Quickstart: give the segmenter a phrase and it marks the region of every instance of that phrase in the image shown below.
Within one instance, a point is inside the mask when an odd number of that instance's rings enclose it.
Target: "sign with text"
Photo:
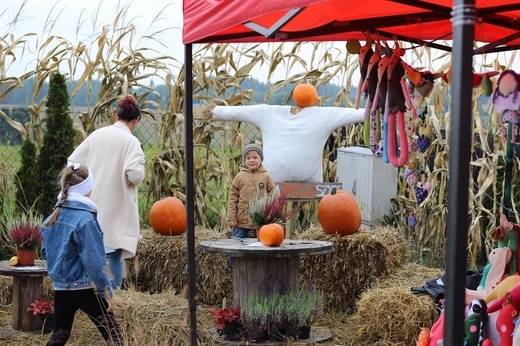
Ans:
[[[342,189],[342,182],[321,182],[317,183],[309,182],[283,182],[281,183],[276,183],[281,193],[285,193],[288,199],[293,199],[308,200],[319,199],[332,191],[333,188],[337,190]]]

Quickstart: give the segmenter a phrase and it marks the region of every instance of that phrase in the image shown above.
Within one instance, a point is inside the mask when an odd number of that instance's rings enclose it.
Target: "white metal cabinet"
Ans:
[[[374,156],[369,148],[359,147],[341,147],[337,149],[337,166],[336,181],[342,183],[343,189],[353,194],[357,201],[362,213],[362,223],[368,226],[373,227],[380,223],[385,215],[389,215],[391,210],[392,205],[391,198],[396,197],[397,191],[398,169],[394,167],[389,163],[385,163],[382,158]]]

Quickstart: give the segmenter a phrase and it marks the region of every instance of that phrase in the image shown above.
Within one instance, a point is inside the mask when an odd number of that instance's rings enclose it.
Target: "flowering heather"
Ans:
[[[37,249],[42,243],[42,237],[40,227],[30,220],[21,220],[17,221],[13,221],[7,233],[7,238],[11,243],[15,244],[18,249]]]
[[[267,224],[274,223],[284,224],[292,215],[299,210],[299,206],[289,211],[286,210],[286,194],[284,193],[275,192],[267,195],[259,199],[252,199],[249,204],[249,215],[252,222],[257,228]]]

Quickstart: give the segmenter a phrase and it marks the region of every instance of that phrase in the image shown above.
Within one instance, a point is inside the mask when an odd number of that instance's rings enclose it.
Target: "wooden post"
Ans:
[[[293,209],[295,204],[304,201],[319,200],[325,195],[331,192],[332,189],[342,189],[342,183],[338,182],[322,182],[318,183],[306,182],[284,182],[280,183],[277,183],[278,188],[281,193],[285,193],[287,197],[287,210]],[[286,223],[285,228],[285,238],[290,238],[294,233],[296,225],[296,220],[293,214]]]
[[[42,297],[43,276],[47,275],[46,263],[40,260],[36,260],[34,266],[11,266],[8,260],[0,261],[0,275],[13,276],[12,305],[12,325],[13,329],[26,332],[41,331],[40,324],[41,320],[38,316],[34,316],[31,312],[27,310],[32,302]]]
[[[257,291],[261,285],[268,292],[272,291],[276,282],[279,281],[282,286],[286,289],[292,290],[297,292],[299,289],[299,257],[296,256],[292,257],[253,257],[234,257],[233,276],[233,306],[240,306],[248,292]]]
[[[40,329],[39,322],[40,320],[29,311],[27,311],[31,303],[42,296],[43,277],[41,276],[36,277],[14,276],[13,281],[12,318],[12,325],[13,329],[27,332],[32,331],[36,331]]]
[[[296,222],[295,217],[296,216],[292,215],[291,216],[286,222],[285,227],[285,238],[289,240],[294,233],[296,226]],[[287,199],[287,210],[291,210],[294,208],[296,203],[294,199]]]

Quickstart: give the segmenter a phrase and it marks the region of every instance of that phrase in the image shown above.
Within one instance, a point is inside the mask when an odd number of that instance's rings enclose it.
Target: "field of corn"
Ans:
[[[147,178],[142,190],[141,214],[144,225],[148,222],[146,215],[153,202],[165,196],[175,196],[185,200],[185,168],[184,99],[186,93],[183,67],[172,57],[146,47],[153,35],[136,40],[137,30],[127,19],[128,6],[120,9],[111,25],[99,26],[91,41],[72,42],[52,34],[51,28],[35,41],[30,39],[36,34],[15,35],[16,18],[7,18],[8,12],[0,13],[2,21],[11,23],[1,35],[0,50],[0,101],[19,87],[24,80],[34,78],[34,88],[29,96],[31,120],[25,124],[17,123],[0,111],[1,116],[24,137],[29,136],[41,146],[45,123],[44,100],[36,102],[43,84],[55,70],[66,73],[73,88],[72,95],[95,80],[102,82],[99,92],[87,96],[96,105],[81,110],[81,117],[75,117],[79,141],[97,128],[110,122],[116,102],[123,94],[144,90],[136,95],[156,143],[147,150]],[[227,227],[225,211],[230,183],[241,166],[241,147],[253,140],[261,141],[261,134],[248,124],[212,121],[209,109],[215,105],[239,106],[253,104],[255,88],[242,88],[243,83],[257,76],[259,67],[264,67],[268,90],[262,102],[272,104],[270,97],[276,92],[283,92],[283,104],[290,104],[294,84],[307,82],[319,87],[332,83],[342,86],[337,94],[320,93],[320,106],[326,101],[337,107],[353,107],[354,101],[348,96],[359,80],[358,56],[327,42],[309,43],[259,45],[215,44],[194,46],[193,63],[193,97],[196,108],[193,133],[194,149],[195,220],[197,226],[219,230]],[[418,112],[426,112],[426,122],[433,127],[434,138],[426,152],[413,152],[406,166],[400,169],[398,191],[392,212],[386,219],[388,223],[397,226],[409,240],[416,260],[424,264],[443,265],[446,223],[448,210],[446,194],[449,175],[450,98],[449,85],[439,79],[427,99],[417,95],[414,101]],[[471,120],[473,141],[469,196],[468,264],[471,268],[486,263],[488,250],[494,247],[486,234],[496,225],[504,204],[505,148],[498,115],[493,111],[490,99],[483,97],[481,89],[475,88]],[[340,146],[363,145],[363,126],[359,124],[336,130],[331,135],[323,153],[324,181],[334,181],[336,172],[335,151]],[[401,43],[408,48],[403,59],[417,69],[446,72],[450,64],[450,56],[424,47],[414,47]],[[515,57],[507,60],[500,56],[477,56],[474,63],[476,72],[509,69]],[[413,188],[406,183],[403,169],[415,169],[419,174],[419,181],[433,185],[423,203],[417,203]],[[10,75],[9,68],[28,49],[39,52],[34,66],[22,75]],[[316,222],[316,203],[309,202],[304,205],[297,227],[302,231]],[[516,209],[518,179],[516,173],[519,162],[515,157],[513,172],[512,215],[520,222]],[[167,86],[167,93],[160,93],[148,82],[151,77]],[[3,180],[14,180],[10,170],[2,168]],[[409,226],[408,217],[413,212],[417,220],[416,226]],[[78,108],[71,104],[71,114],[78,114]],[[167,100],[163,106],[153,99]],[[30,42],[36,42],[34,47],[29,47]]]

